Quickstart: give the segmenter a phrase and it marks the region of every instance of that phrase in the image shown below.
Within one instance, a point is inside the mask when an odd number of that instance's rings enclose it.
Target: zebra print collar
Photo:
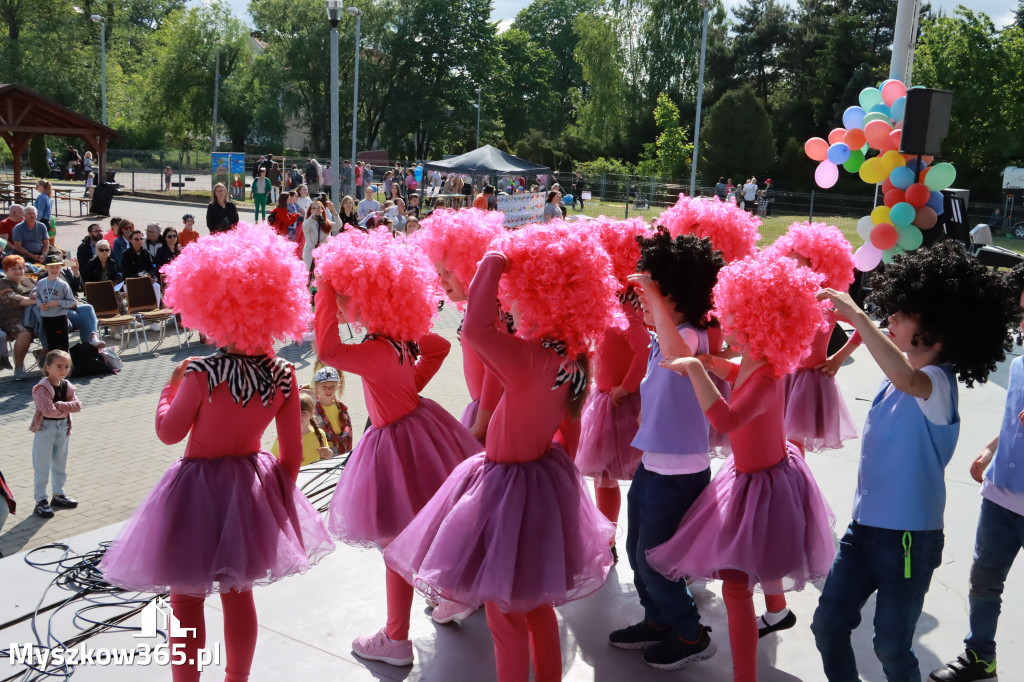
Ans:
[[[372,341],[380,339],[387,341],[398,354],[400,364],[404,364],[404,361],[407,355],[411,362],[415,362],[421,354],[417,343],[413,341],[405,342],[397,341],[389,337],[378,334],[368,334],[363,338],[362,342]]]
[[[200,372],[207,372],[211,401],[214,388],[222,383],[227,385],[235,403],[245,405],[258,394],[264,408],[275,399],[278,389],[286,399],[290,397],[292,384],[293,370],[291,363],[279,358],[233,354],[222,351],[218,354],[192,360],[188,365],[185,373]]]
[[[627,302],[633,306],[634,310],[639,310],[640,306],[640,301],[637,293],[634,287],[630,286],[625,291],[621,291],[616,294],[617,298],[622,305],[626,304]]]
[[[501,308],[499,303],[497,309],[496,322],[504,325],[508,333],[513,335],[516,333],[516,329],[512,313],[504,312]],[[457,339],[461,342],[463,327],[465,318],[463,317],[457,329]]]
[[[584,393],[587,387],[587,380],[586,373],[576,359],[567,357],[566,346],[565,342],[549,339],[541,339],[542,347],[554,350],[562,359],[555,382],[551,390],[557,390],[563,383],[570,382],[570,399],[574,400]]]

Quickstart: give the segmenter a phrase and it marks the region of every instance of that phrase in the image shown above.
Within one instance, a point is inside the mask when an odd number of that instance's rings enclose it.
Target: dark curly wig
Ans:
[[[929,346],[937,342],[942,344],[941,360],[952,364],[953,370],[969,388],[975,382],[984,383],[999,361],[1004,360],[1010,331],[1020,320],[1019,289],[1016,295],[1008,279],[989,269],[965,253],[957,243],[947,239],[930,247],[898,255],[872,282],[873,290],[868,300],[878,306],[877,314],[884,318],[896,312],[915,315],[920,330],[913,343]]]
[[[668,233],[660,232],[650,237],[636,237],[642,251],[637,266],[637,272],[648,272],[663,296],[671,296],[676,310],[685,316],[686,321],[701,328],[706,328],[708,322],[707,317],[712,305],[712,290],[717,280],[718,273],[724,264],[721,252],[713,249],[710,239],[687,234],[673,238]]]

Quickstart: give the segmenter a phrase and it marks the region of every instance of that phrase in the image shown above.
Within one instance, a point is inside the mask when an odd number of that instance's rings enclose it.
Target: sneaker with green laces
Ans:
[[[967,649],[964,654],[960,655],[957,659],[946,664],[943,668],[933,671],[929,677],[933,682],[972,682],[976,680],[986,680],[995,679],[997,675],[997,666],[995,660],[987,661],[980,659],[974,651]]]

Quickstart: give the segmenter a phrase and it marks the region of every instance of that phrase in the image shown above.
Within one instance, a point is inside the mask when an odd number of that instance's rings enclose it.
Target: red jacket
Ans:
[[[289,213],[288,209],[278,206],[273,209],[268,217],[268,221],[277,233],[282,236],[287,236],[289,227],[299,219],[300,214]]]

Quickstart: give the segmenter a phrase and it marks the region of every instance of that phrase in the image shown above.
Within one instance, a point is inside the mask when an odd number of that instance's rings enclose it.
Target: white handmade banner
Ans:
[[[519,226],[524,224],[542,221],[545,199],[545,193],[526,193],[513,195],[499,195],[497,199],[497,207],[504,215],[504,227],[509,228]]]

